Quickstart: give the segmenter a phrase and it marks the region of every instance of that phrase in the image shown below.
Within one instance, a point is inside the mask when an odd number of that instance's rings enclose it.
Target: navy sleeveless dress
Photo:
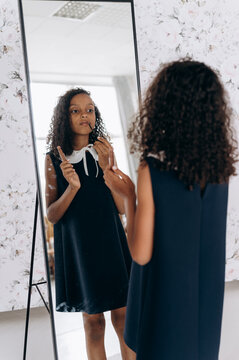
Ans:
[[[54,226],[55,277],[56,299],[56,310],[63,312],[75,312],[82,311],[90,314],[94,314],[126,306],[131,259],[124,230],[115,204],[110,191],[104,182],[102,170],[87,150],[85,159],[73,165],[81,181],[81,187],[64,215]],[[68,185],[60,168],[61,161],[49,152],[57,177],[58,197],[62,196]],[[87,161],[87,176],[84,166],[84,161]]]
[[[154,164],[154,159],[150,156],[147,160],[150,170],[155,208],[155,223],[153,255],[149,263],[143,266],[133,262],[132,267],[128,299],[125,332],[124,336],[127,345],[137,353],[137,360],[217,360],[219,350],[224,289],[225,255],[225,244],[228,188],[228,184],[207,184],[203,194],[199,185],[195,185],[194,190],[190,192],[177,177],[175,172],[160,171]]]

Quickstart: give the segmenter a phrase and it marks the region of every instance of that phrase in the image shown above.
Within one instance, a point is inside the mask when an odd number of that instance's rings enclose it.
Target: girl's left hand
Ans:
[[[111,151],[113,151],[113,149],[110,143],[105,139],[101,137],[99,137],[99,141],[96,140],[93,147],[96,151],[98,155],[98,161],[100,166],[103,171],[103,173],[109,164],[109,156]]]

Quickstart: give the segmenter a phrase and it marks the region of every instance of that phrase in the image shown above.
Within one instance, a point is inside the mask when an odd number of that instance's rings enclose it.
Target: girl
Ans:
[[[91,98],[90,93],[80,88],[70,90],[61,96],[55,109],[48,138],[49,152],[46,156],[45,170],[46,178],[46,197],[47,217],[54,225],[55,273],[56,297],[56,310],[63,312],[83,312],[83,316],[88,358],[92,360],[105,360],[104,336],[105,322],[103,312],[110,310],[112,322],[119,338],[123,359],[133,359],[135,354],[124,344],[123,333],[125,314],[125,309],[131,260],[124,231],[118,213],[124,213],[124,205],[122,199],[114,191],[110,192],[103,179],[103,172],[108,164],[110,143],[106,140],[107,136],[100,113]]]
[[[141,151],[141,161],[138,172],[138,183],[137,192],[138,204],[136,209],[134,186],[130,179],[119,170],[113,170],[108,166],[104,175],[105,181],[109,188],[121,196],[124,201],[128,227],[128,242],[133,261],[127,307],[125,338],[127,345],[137,353],[137,360],[218,360],[224,289],[225,243],[228,190],[228,181],[230,176],[235,174],[235,149],[229,122],[231,113],[227,105],[224,90],[215,72],[203,63],[189,60],[182,60],[165,65],[153,81],[148,90],[139,114],[129,133],[133,142],[133,150]]]

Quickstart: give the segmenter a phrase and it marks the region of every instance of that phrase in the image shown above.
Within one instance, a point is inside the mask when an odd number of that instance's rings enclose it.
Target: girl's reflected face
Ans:
[[[74,134],[79,135],[85,135],[90,134],[95,125],[96,118],[95,113],[95,107],[93,102],[91,98],[86,94],[78,94],[71,98],[69,109],[70,117],[70,122],[71,128]]]

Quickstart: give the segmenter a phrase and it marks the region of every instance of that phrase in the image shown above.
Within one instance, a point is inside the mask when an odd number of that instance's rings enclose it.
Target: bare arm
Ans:
[[[99,136],[99,140],[94,142],[94,148],[97,152],[99,159],[99,164],[103,171],[104,172],[109,163],[109,155],[111,150],[113,150],[113,149],[109,142],[105,139]],[[125,212],[124,206],[124,202],[121,196],[120,196],[115,192],[110,189],[113,198],[118,211],[120,214],[124,214]],[[117,166],[116,160],[115,156],[114,156],[112,164],[113,167],[113,165]]]
[[[112,196],[113,198],[118,211],[121,215],[125,213],[124,201],[123,201],[122,197],[118,195],[118,194],[113,191],[111,191]]]
[[[128,243],[131,255],[134,261],[135,261],[141,265],[143,265],[149,262],[152,256],[153,250],[154,226],[154,217],[155,211],[150,174],[147,163],[144,167],[141,163],[139,167],[138,176],[138,187],[137,185],[138,204],[136,209],[136,197],[133,184],[129,177],[119,170],[112,171],[111,169],[107,169],[104,176],[106,184],[124,199],[125,210],[127,219],[127,223]],[[118,175],[120,175],[122,179],[120,179]]]
[[[57,182],[55,170],[49,155],[46,155],[45,162],[45,173],[46,183],[45,194],[47,214],[48,219],[51,223],[56,224],[62,217],[65,213],[74,198],[80,187],[79,186],[75,186],[69,183],[69,184],[64,193],[58,198]],[[70,166],[68,166],[68,174],[70,174],[70,170],[72,171]]]
[[[151,180],[148,165],[142,166],[141,164],[138,171],[138,181],[137,192],[138,204],[135,212],[134,207],[134,200],[132,197],[125,200],[126,214],[127,218],[128,240],[131,251],[132,257],[135,261],[141,265],[144,265],[150,261],[152,256],[153,250],[154,228],[154,218],[155,210],[153,197]]]
[[[113,197],[115,203],[118,211],[120,215],[125,214],[125,210],[124,201],[122,197],[116,192],[112,190],[111,189],[111,193]],[[114,152],[113,154],[113,159],[109,155],[109,161],[110,165],[115,166],[117,169],[117,163],[116,158]],[[112,165],[111,163],[112,161]]]

